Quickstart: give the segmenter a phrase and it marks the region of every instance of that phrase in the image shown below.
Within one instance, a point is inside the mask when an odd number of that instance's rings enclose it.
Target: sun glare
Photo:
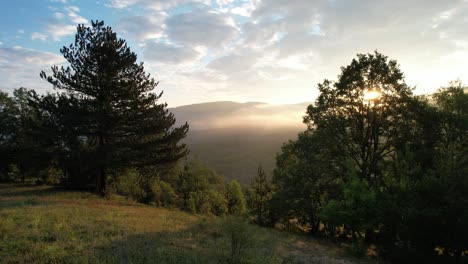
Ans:
[[[375,90],[365,90],[364,93],[364,100],[369,101],[373,101],[377,99],[381,96],[381,93],[379,91]]]

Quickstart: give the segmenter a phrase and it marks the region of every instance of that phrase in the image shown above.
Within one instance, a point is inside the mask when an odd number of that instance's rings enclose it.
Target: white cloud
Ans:
[[[80,11],[79,7],[75,6],[69,6],[65,9],[67,9],[74,12],[79,12]]]
[[[216,49],[225,47],[239,32],[237,28],[233,25],[230,17],[223,16],[222,14],[204,9],[200,10],[194,10],[194,11],[173,16],[167,19],[167,35],[172,40],[183,45],[201,45]]]
[[[209,68],[223,73],[228,76],[236,73],[237,72],[250,71],[262,54],[257,53],[247,52],[241,55],[237,54],[233,54],[221,57],[210,62],[207,66]]]
[[[78,13],[80,9],[76,6],[66,6],[61,8],[61,12],[54,12],[53,17],[47,22],[45,30],[51,37],[54,41],[60,41],[64,37],[73,35],[76,31],[76,24],[88,24],[88,19],[81,16]],[[43,35],[41,36],[36,34],[34,39],[43,39]]]
[[[144,59],[150,62],[158,64],[159,63],[166,64],[179,64],[195,62],[199,59],[204,55],[202,50],[195,48],[180,46],[171,45],[166,43],[147,43],[143,51]]]
[[[65,17],[65,15],[63,13],[59,12],[55,12],[54,15],[55,18],[59,20],[66,18]]]
[[[64,58],[56,54],[29,49],[18,46],[11,48],[0,48],[0,78],[2,81],[0,84],[0,89],[8,91],[21,87],[34,88],[34,89],[38,88],[43,91],[51,86],[48,83],[40,79],[39,74],[41,70],[49,70],[50,66],[62,63],[64,62]]]
[[[63,37],[68,36],[70,36],[74,34],[76,30],[76,26],[62,23],[49,23],[46,28],[46,31],[51,35],[53,40],[56,41],[60,41]]]
[[[67,12],[68,19],[72,22],[76,24],[87,24],[89,20],[77,14],[80,10],[77,6],[68,6],[63,9]]]
[[[168,15],[163,12],[154,12],[148,15],[127,16],[120,19],[116,26],[117,32],[130,37],[139,41],[143,41],[147,39],[150,39],[162,37],[164,34],[164,30],[165,26],[164,21]]]
[[[44,34],[37,32],[33,32],[31,36],[32,41],[33,40],[38,40],[36,39],[43,41],[45,41],[46,40],[48,36],[45,34]]]
[[[134,5],[138,5],[145,8],[154,10],[159,11],[170,9],[180,5],[193,3],[197,3],[207,5],[211,4],[211,0],[110,0],[107,5],[114,8],[121,9],[130,7]]]
[[[255,9],[255,5],[251,2],[247,2],[242,5],[243,6],[238,6],[231,9],[231,13],[242,16],[249,17],[250,17],[252,13]]]

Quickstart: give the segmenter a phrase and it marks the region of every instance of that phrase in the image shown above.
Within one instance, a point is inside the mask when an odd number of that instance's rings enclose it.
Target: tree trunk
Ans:
[[[105,168],[101,167],[99,170],[96,180],[96,192],[101,195],[105,195],[106,187],[106,175]]]

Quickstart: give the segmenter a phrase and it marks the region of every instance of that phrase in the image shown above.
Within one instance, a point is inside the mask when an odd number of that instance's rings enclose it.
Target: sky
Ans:
[[[53,91],[52,86],[38,76],[41,70],[50,71],[51,65],[67,65],[59,49],[73,42],[77,24],[89,24],[91,20],[102,20],[126,40],[152,77],[159,81],[158,91],[164,90],[162,101],[168,103],[170,107],[210,101],[257,101],[275,104],[287,104],[313,101],[317,94],[317,84],[325,79],[336,80],[342,66],[348,65],[357,53],[371,53],[376,50],[399,62],[407,84],[414,87],[417,94],[428,94],[456,79],[468,84],[468,0],[396,0],[390,1],[368,0],[168,0],[6,0],[0,2],[0,90],[10,92],[15,88],[24,87],[34,89],[40,92]]]

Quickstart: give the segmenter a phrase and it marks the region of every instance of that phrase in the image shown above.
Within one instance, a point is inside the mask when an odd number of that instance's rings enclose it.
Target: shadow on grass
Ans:
[[[225,232],[221,225],[223,222],[214,223],[210,221],[202,221],[180,230],[157,232],[134,235],[118,240],[112,242],[103,247],[97,248],[95,252],[96,261],[100,263],[200,263],[250,263],[267,264],[283,263],[283,258],[274,253],[275,241],[265,241],[256,237],[257,232],[253,230],[249,235],[249,239],[239,252],[237,252],[235,258],[231,255],[231,235]],[[306,262],[288,262],[291,263],[308,263]]]
[[[3,210],[11,209],[29,206],[38,206],[49,205],[53,203],[53,202],[38,201],[37,199],[33,198],[25,198],[21,199],[14,199],[0,200],[0,211]]]
[[[133,235],[120,240],[116,240],[105,246],[97,248],[95,252],[95,260],[100,263],[200,263],[226,263],[225,250],[226,245],[225,240],[220,234],[213,230],[204,227],[199,224],[196,224],[185,229],[172,232],[166,231]]]
[[[0,184],[0,197],[12,197],[27,196],[25,197],[34,196],[50,196],[55,194],[70,191],[65,189],[57,187],[44,185],[42,186],[35,185],[19,184]]]

